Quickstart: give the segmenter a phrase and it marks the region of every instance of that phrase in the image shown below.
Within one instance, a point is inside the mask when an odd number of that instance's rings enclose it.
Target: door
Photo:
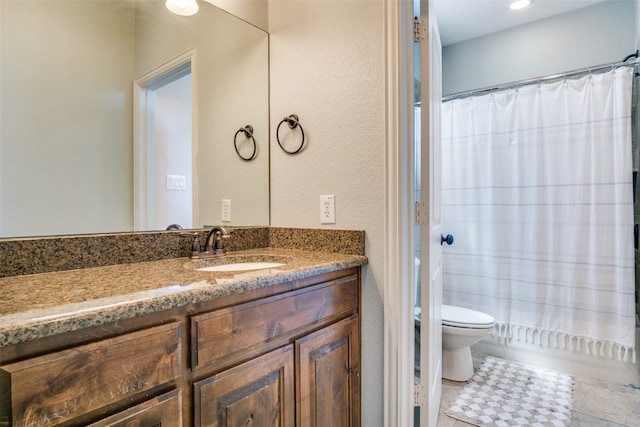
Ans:
[[[419,171],[421,192],[417,208],[417,227],[419,231],[420,249],[420,272],[419,289],[421,314],[419,333],[420,338],[419,359],[420,374],[418,388],[419,426],[436,426],[442,391],[442,336],[441,315],[442,293],[442,264],[440,199],[441,185],[440,116],[442,92],[441,85],[441,44],[432,1],[420,0],[420,21],[418,25],[419,53],[416,51],[416,73],[420,75],[421,88],[420,111],[420,131],[416,136],[419,140],[420,149],[415,151],[420,154]]]

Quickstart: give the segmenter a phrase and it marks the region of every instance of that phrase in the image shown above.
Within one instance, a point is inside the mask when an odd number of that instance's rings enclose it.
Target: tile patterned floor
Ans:
[[[580,378],[575,378],[574,397],[571,426],[576,427],[640,427],[640,390],[629,386],[620,385],[590,378]],[[445,412],[451,406],[466,383],[461,383],[447,380],[443,380],[442,398],[437,427],[474,427],[469,424],[447,416]]]

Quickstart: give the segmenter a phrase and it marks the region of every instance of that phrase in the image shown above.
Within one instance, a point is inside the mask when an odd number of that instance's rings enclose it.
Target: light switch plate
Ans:
[[[166,190],[175,190],[186,191],[186,176],[182,175],[176,175],[166,174]]]

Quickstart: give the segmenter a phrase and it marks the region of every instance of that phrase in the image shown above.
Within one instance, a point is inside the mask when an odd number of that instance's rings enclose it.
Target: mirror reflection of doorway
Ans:
[[[194,80],[192,73],[193,52],[190,52],[159,67],[136,81],[135,144],[134,179],[134,225],[136,230],[145,230],[164,229],[171,224],[179,224],[185,228],[194,228],[194,196],[197,183],[194,172],[194,136],[193,132],[194,116]]]
[[[191,125],[192,121],[191,106],[191,74],[189,73],[154,90],[155,103],[154,107],[153,134],[152,144],[155,157],[152,161],[155,177],[154,181],[155,215],[150,216],[155,219],[155,224],[148,224],[153,228],[160,229],[165,228],[170,224],[176,223],[181,225],[185,228],[193,228],[192,219],[192,138]]]

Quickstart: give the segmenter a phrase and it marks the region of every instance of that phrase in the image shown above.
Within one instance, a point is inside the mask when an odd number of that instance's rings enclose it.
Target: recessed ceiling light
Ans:
[[[524,8],[530,5],[531,1],[529,0],[515,0],[517,1],[513,1],[510,5],[510,9],[515,10],[523,9]]]

